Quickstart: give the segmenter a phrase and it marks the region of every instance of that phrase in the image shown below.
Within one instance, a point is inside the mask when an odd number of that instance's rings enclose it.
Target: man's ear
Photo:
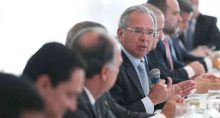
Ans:
[[[38,76],[37,81],[36,80],[35,86],[36,86],[38,91],[41,95],[41,96],[45,97],[43,96],[47,96],[47,93],[52,89],[51,80],[50,82],[50,77],[47,75],[46,74]]]
[[[122,39],[123,29],[122,28],[118,28],[117,31],[117,36],[119,41],[123,40]]]
[[[107,81],[108,77],[108,76],[110,73],[109,66],[108,68],[106,64],[105,66],[102,67],[101,72],[101,78],[103,81]]]

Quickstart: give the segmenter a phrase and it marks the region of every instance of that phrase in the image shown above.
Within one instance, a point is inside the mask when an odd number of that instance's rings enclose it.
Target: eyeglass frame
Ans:
[[[139,28],[135,28],[125,27],[127,28],[123,28],[127,30],[132,31],[132,33],[134,33],[138,35],[143,35],[144,33],[148,36],[150,36],[154,38],[156,38],[158,36],[158,32],[152,31],[147,31],[143,29]],[[139,30],[139,31],[138,32],[138,30]]]

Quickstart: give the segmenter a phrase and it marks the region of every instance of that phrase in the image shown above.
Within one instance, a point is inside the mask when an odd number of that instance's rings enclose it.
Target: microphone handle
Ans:
[[[156,77],[158,78],[153,78],[152,81],[153,84],[157,84],[160,80],[160,77]]]

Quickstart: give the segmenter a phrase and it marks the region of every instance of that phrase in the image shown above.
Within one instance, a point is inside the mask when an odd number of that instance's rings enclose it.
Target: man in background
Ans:
[[[150,0],[147,2],[159,8],[163,13],[165,17],[165,25],[163,30],[164,34],[162,38],[160,40],[156,48],[157,54],[160,60],[162,69],[161,71],[163,71],[167,73],[167,76],[169,76],[173,78],[177,78],[179,79],[174,79],[174,83],[177,83],[183,81],[188,80],[195,76],[196,76],[206,72],[202,64],[197,61],[191,63],[186,65],[175,58],[175,56],[171,49],[173,49],[169,43],[171,43],[168,41],[173,39],[173,37],[176,37],[179,31],[179,25],[182,20],[181,16],[180,15],[180,11],[178,3],[176,0]]]
[[[85,65],[82,58],[78,54],[76,51],[72,51],[60,43],[56,43],[48,43],[42,46],[28,61],[25,67],[23,72],[23,76],[28,78],[34,85],[42,97],[45,103],[46,117],[49,118],[62,118],[66,110],[69,109],[73,111],[76,110],[77,104],[77,98],[82,91],[82,87],[84,82],[84,69]]]
[[[24,80],[24,78],[17,77],[13,75],[4,73],[0,73],[0,117],[3,118],[45,118],[44,105],[43,101],[41,97],[37,91],[31,86],[31,84]]]
[[[208,52],[210,47],[211,48],[218,50],[220,49],[220,32],[216,24],[217,20],[218,19],[214,17],[201,14],[199,10],[199,0],[188,0],[188,2],[192,5],[194,10],[193,13],[192,19],[189,22],[188,28],[185,31],[182,37],[181,38],[186,48],[191,51],[192,50],[197,48],[201,48],[201,51],[206,52]],[[205,56],[207,56],[206,54]]]
[[[74,49],[76,48],[80,50],[78,51],[83,51],[84,53],[81,54],[85,55],[85,57],[90,65],[93,67],[93,65],[97,65],[95,61],[91,61],[89,60],[94,60],[94,58],[98,56],[93,57],[89,55],[87,55],[91,53],[86,53],[82,50],[85,45],[95,45],[92,43],[96,42],[96,40],[94,36],[94,34],[107,34],[107,29],[102,25],[101,24],[90,21],[85,21],[83,22],[77,23],[69,32],[67,37],[66,46],[67,46]],[[115,118],[113,117],[122,118],[146,118],[151,116],[153,117],[151,118],[157,117],[162,115],[158,115],[152,116],[153,114],[149,114],[143,113],[132,112],[124,108],[119,105],[113,100],[108,92],[106,93],[99,97],[101,98],[95,100],[95,102],[94,106],[96,106],[97,111],[100,111],[100,116],[107,118]],[[87,98],[84,94],[81,98],[85,100],[83,103],[83,100],[79,100],[79,109],[74,113],[68,113],[65,118],[78,117],[94,117],[96,116],[92,115],[94,113],[92,109],[91,104]],[[162,112],[165,116],[169,117],[174,111],[173,107],[174,107],[177,101],[180,102],[182,98],[176,97],[167,102],[166,106],[163,108]],[[116,40],[110,38],[107,40],[110,40],[113,45],[114,49],[116,54],[118,58],[121,58],[120,53],[121,52],[120,47],[117,43]],[[90,77],[91,85],[97,87],[102,86],[94,83],[94,80],[92,84],[92,79],[98,78],[95,76],[91,78]],[[94,68],[87,68],[87,73],[93,72]],[[95,50],[97,51],[92,53],[92,55],[96,55],[100,53],[98,49]],[[109,76],[108,79],[110,79],[115,80],[117,76]],[[112,75],[117,75],[118,71],[113,71]],[[91,50],[89,47],[86,51],[86,52],[90,52]],[[97,61],[102,61],[101,58],[96,58]],[[116,64],[119,60],[117,58],[115,62]],[[86,81],[90,81],[87,78]],[[85,85],[86,88],[89,85]],[[89,104],[87,106],[85,102]],[[105,40],[107,39],[102,39]],[[91,41],[88,40],[93,40]]]

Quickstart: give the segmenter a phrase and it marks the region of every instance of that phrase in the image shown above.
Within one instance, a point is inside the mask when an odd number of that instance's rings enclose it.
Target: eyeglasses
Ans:
[[[125,29],[129,30],[138,35],[143,35],[144,33],[148,36],[155,38],[157,38],[155,37],[159,34],[156,32],[152,31],[148,31],[138,28],[130,28],[128,27]]]

